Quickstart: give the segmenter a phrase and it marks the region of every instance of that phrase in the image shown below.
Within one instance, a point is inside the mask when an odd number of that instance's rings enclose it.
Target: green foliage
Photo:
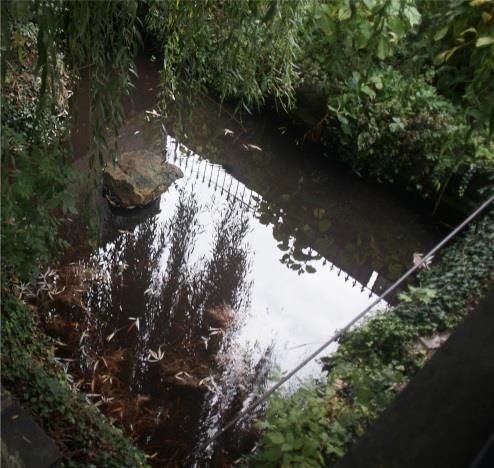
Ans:
[[[406,303],[410,303],[414,301],[422,302],[424,304],[429,304],[434,297],[436,297],[437,293],[434,289],[428,288],[421,288],[409,286],[409,293],[401,293],[399,296],[400,300]]]
[[[329,98],[329,109],[337,121],[339,141],[345,150],[345,156],[357,171],[363,171],[392,183],[399,182],[401,186],[427,197],[438,192],[446,182],[451,172],[457,169],[460,162],[466,164],[479,160],[474,147],[465,143],[468,128],[455,106],[439,95],[433,86],[423,77],[406,78],[394,68],[387,66],[372,69],[364,76],[355,71],[350,79],[339,84],[340,93]]]
[[[494,81],[493,77],[494,63],[494,2],[490,0],[464,0],[458,1],[437,2],[440,5],[430,6],[432,10],[432,20],[436,55],[435,62],[439,69],[439,75],[438,86],[441,91],[457,101],[459,96],[464,102],[468,116],[472,123],[481,127],[488,126],[491,134],[494,130]]]
[[[415,2],[410,0],[370,0],[355,2],[348,0],[339,0],[335,1],[315,2],[306,14],[300,39],[303,52],[301,56],[302,64],[302,82],[319,82],[328,95],[339,92],[339,86],[335,81],[348,78],[352,71],[363,73],[376,57],[380,61],[393,57],[408,33],[416,27],[421,17],[415,6]]]
[[[262,430],[261,447],[250,462],[255,466],[332,466],[348,447],[389,404],[397,393],[426,361],[427,355],[416,347],[419,338],[453,328],[459,323],[494,280],[494,212],[492,208],[480,221],[470,226],[464,236],[446,250],[440,261],[418,275],[418,286],[409,288],[398,305],[371,318],[342,337],[337,351],[323,360],[328,373],[328,378],[305,385],[291,395],[280,393],[273,397],[265,418],[257,426]]]
[[[36,318],[32,310],[3,289],[2,294],[3,299],[1,320],[2,330],[2,384],[15,391],[16,396],[41,425],[54,439],[64,455],[63,466],[84,467],[92,466],[119,467],[125,466],[140,467],[147,466],[144,454],[136,449],[122,433],[111,425],[99,411],[89,407],[70,392],[62,368],[55,363],[53,352],[53,345],[44,334],[39,331]]]
[[[331,454],[342,455],[342,443],[338,440],[331,440],[327,433],[326,420],[327,411],[326,402],[334,391],[330,386],[316,390],[310,385],[299,388],[290,398],[292,404],[288,410],[284,400],[278,396],[272,399],[267,413],[266,420],[258,423],[258,428],[266,431],[263,440],[263,450],[256,459],[256,466],[293,466],[318,467],[324,463],[323,454]],[[336,424],[333,428],[333,434],[345,434]],[[274,425],[271,421],[277,421]]]
[[[37,68],[41,78],[41,97],[45,97],[44,90],[48,86],[56,90],[59,80],[55,73],[60,59],[77,83],[82,73],[86,72],[90,83],[91,131],[93,157],[92,164],[103,165],[112,148],[108,148],[108,129],[116,133],[123,120],[122,96],[129,94],[132,78],[136,75],[134,60],[140,38],[138,31],[137,1],[116,2],[56,1],[40,1],[34,3],[33,13],[38,28],[37,47],[38,51]]]
[[[296,38],[301,20],[301,13],[304,2],[293,0],[222,1],[210,0],[185,1],[181,0],[174,2],[153,1],[149,3],[146,20],[149,29],[163,46],[162,92],[164,100],[163,105],[175,100],[182,91],[185,96],[212,88],[218,93],[222,99],[229,97],[237,98],[247,110],[260,105],[268,95],[274,95],[282,105],[291,105],[295,74],[295,57],[299,50]]]
[[[492,174],[492,149],[486,129],[492,110],[492,72],[494,66],[490,33],[494,19],[491,1],[429,2],[398,0],[377,0],[357,2],[340,0],[332,2],[314,2],[312,9],[308,8],[301,31],[301,68],[300,85],[316,92],[321,100],[327,100],[327,111],[314,130],[314,135],[320,135],[359,172],[365,172],[378,179],[396,184],[425,198],[436,198],[436,208],[450,185],[448,193],[454,199],[463,196],[472,180],[477,191],[479,182],[487,185],[486,174]]]
[[[36,29],[32,23],[25,28],[17,30],[14,37],[18,49],[14,57],[18,60],[9,63],[10,72],[6,77],[2,91],[2,132],[1,136],[2,156],[2,228],[3,270],[19,276],[25,281],[36,277],[38,265],[51,259],[66,243],[56,236],[59,220],[53,214],[58,210],[64,214],[75,213],[74,200],[65,189],[73,176],[66,163],[67,110],[65,101],[56,95],[49,98],[49,106],[39,109],[37,103],[40,96],[40,83],[31,72],[33,56],[27,52],[32,47]]]

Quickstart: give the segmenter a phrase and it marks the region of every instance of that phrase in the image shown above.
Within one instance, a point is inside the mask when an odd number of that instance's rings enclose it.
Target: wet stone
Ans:
[[[61,456],[53,441],[45,433],[21,407],[18,403],[12,400],[8,394],[2,388],[1,417],[1,440],[2,466],[21,468],[39,468],[58,467],[61,459]]]
[[[105,169],[103,175],[103,187],[105,195],[110,204],[119,207],[131,209],[148,205],[155,200],[163,193],[177,180],[183,176],[181,169],[169,163],[163,161],[159,153],[146,150],[125,152],[119,155],[115,164],[109,164]]]

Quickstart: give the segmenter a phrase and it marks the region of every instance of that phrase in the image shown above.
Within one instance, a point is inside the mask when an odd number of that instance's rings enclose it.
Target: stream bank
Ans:
[[[131,115],[119,133],[119,151],[161,150],[167,161],[180,167],[185,176],[162,195],[159,203],[147,209],[125,214],[111,209],[103,198],[98,197],[103,216],[97,248],[89,248],[82,240],[77,242],[78,222],[69,223],[67,236],[75,241],[63,260],[88,274],[87,288],[77,304],[59,303],[43,312],[45,326],[51,335],[66,343],[67,372],[81,382],[80,390],[108,416],[114,418],[150,457],[154,466],[178,466],[218,459],[228,464],[250,449],[256,436],[247,425],[229,434],[215,453],[194,453],[195,447],[240,409],[243,403],[267,387],[274,369],[289,370],[332,332],[344,324],[408,267],[414,252],[427,250],[436,240],[440,232],[421,217],[388,196],[387,192],[355,177],[342,165],[325,162],[317,145],[297,146],[290,132],[267,117],[253,116],[239,123],[209,99],[198,99],[190,110],[192,115],[184,142],[170,136],[164,140],[160,120],[154,118],[154,106]],[[322,369],[315,362],[304,371],[304,377],[318,377]]]
[[[310,157],[306,147],[294,151],[293,141],[277,125],[251,120],[246,130],[214,108],[197,104],[197,122],[186,146],[174,139],[168,139],[166,155],[186,171],[185,186],[165,194],[164,203],[130,217],[112,213],[101,196],[103,215],[101,237],[96,251],[77,239],[80,233],[75,219],[68,234],[74,242],[66,257],[67,268],[60,268],[60,275],[76,284],[83,278],[87,286],[77,297],[79,304],[61,299],[47,305],[41,312],[44,326],[59,343],[57,352],[67,376],[75,377],[85,399],[107,414],[144,448],[156,466],[168,463],[183,464],[185,454],[190,453],[191,429],[202,416],[204,409],[196,394],[208,394],[207,403],[216,392],[211,380],[198,384],[210,375],[210,370],[235,370],[226,381],[226,399],[218,401],[222,413],[210,412],[203,421],[212,423],[211,429],[234,413],[249,392],[265,385],[273,354],[269,347],[278,323],[293,322],[282,334],[280,357],[289,365],[301,358],[290,356],[292,350],[308,349],[315,329],[324,337],[337,325],[335,319],[345,322],[356,305],[364,304],[369,293],[372,297],[409,265],[413,251],[427,250],[438,234],[422,218],[389,198],[387,191],[373,188],[352,175],[343,165],[318,164],[317,146]],[[253,253],[242,243],[244,214],[255,227],[252,241],[263,261],[251,276],[264,287],[256,312],[274,297],[283,298],[293,312],[286,314],[286,305],[272,305],[251,328],[250,337],[263,333],[264,347],[243,362],[222,351],[235,348],[234,338],[243,322],[246,302],[235,290],[247,291],[246,260]],[[121,136],[127,147],[160,143],[160,127],[137,114],[127,122]],[[123,446],[119,435],[106,438],[115,450],[107,453],[116,462],[141,457]],[[246,453],[247,447],[234,440],[216,455],[232,461],[237,453]],[[307,331],[296,320],[319,308],[318,317]],[[224,288],[214,288],[218,278],[231,276],[236,271],[238,283],[226,282]],[[168,257],[170,261],[151,278],[148,272]],[[94,426],[86,435],[90,439],[104,440]],[[234,303],[235,326],[231,327],[231,311],[219,306]],[[146,327],[155,326],[153,343],[146,341]],[[227,237],[214,237],[218,226],[227,226]],[[199,201],[208,201],[199,208],[189,190],[193,185]],[[168,350],[162,347],[163,332],[177,340],[167,342]],[[178,360],[159,358],[179,350]],[[151,286],[167,285],[156,297]],[[237,380],[239,375],[251,376],[248,385]],[[68,403],[58,394],[56,402],[64,409]],[[280,186],[274,186],[271,174],[280,175]],[[154,448],[162,446],[165,439],[169,445],[161,453]],[[171,421],[184,421],[179,431]],[[218,330],[231,329],[228,339]],[[201,251],[215,254],[201,260]],[[231,209],[235,198],[242,209]],[[135,381],[135,369],[145,370]],[[206,369],[196,364],[207,358]],[[162,383],[169,388],[165,394],[160,391]],[[235,262],[227,262],[233,251]],[[291,336],[297,340],[284,343]],[[200,308],[189,308],[190,302]]]
[[[387,168],[386,155],[375,154],[372,144],[367,151],[359,139],[365,135],[366,125],[370,127],[372,119],[389,121],[389,137],[395,140],[394,145],[403,146],[402,140],[410,140],[409,145],[413,146],[414,140],[420,139],[420,133],[412,121],[402,135],[398,133],[393,137],[393,122],[401,120],[399,116],[391,118],[397,109],[387,108],[392,100],[389,96],[379,99],[375,102],[368,96],[364,97],[369,100],[366,107],[359,107],[359,112],[366,112],[374,107],[381,109],[374,115],[371,111],[369,116],[362,116],[364,128],[359,130],[359,120],[354,116],[347,116],[352,123],[355,141],[359,140],[358,144],[354,142],[344,144],[338,135],[347,132],[334,109],[330,110],[331,99],[321,86],[308,82],[296,89],[294,106],[287,117],[289,122],[299,129],[304,139],[320,142],[326,149],[326,157],[340,159],[352,167],[357,174],[384,185],[397,196],[416,206],[419,211],[427,211],[438,222],[451,226],[465,218],[477,204],[483,200],[488,187],[492,186],[494,175],[492,163],[487,154],[490,148],[491,156],[494,148],[487,138],[484,142],[486,151],[479,152],[478,161],[472,162],[466,155],[467,151],[479,151],[479,148],[472,149],[465,141],[463,147],[455,148],[457,161],[450,169],[448,174],[438,187],[431,185],[433,167],[442,163],[435,160],[438,154],[411,154],[412,165],[401,162],[401,155],[395,154],[396,162]],[[428,125],[434,125],[434,120],[457,119],[456,115],[447,115],[452,112],[446,108],[443,114],[439,112]],[[423,109],[418,105],[416,113],[424,112],[423,118],[429,117],[427,113],[434,114],[433,107]],[[437,146],[435,153],[440,153],[444,159],[443,151],[454,151]],[[373,173],[372,164],[378,166],[383,165],[382,171]],[[372,130],[382,138],[382,128],[375,128]],[[434,95],[438,107],[441,107],[441,96]],[[439,127],[436,131],[440,136],[441,131]],[[375,89],[375,93],[379,94],[379,89]],[[271,108],[277,107],[271,102]],[[405,144],[404,152],[408,151]],[[473,146],[481,144],[475,142]],[[411,134],[406,136],[407,131]]]

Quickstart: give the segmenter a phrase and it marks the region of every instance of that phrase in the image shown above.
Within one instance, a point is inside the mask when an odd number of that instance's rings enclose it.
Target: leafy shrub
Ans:
[[[434,27],[433,36],[435,56],[434,61],[438,68],[438,88],[453,100],[462,101],[471,124],[483,128],[488,128],[491,135],[494,131],[494,83],[492,71],[494,67],[494,3],[489,0],[463,0],[452,2],[437,2],[437,5],[431,5],[432,2],[424,2],[423,11],[430,9],[431,23]]]
[[[146,20],[148,29],[162,45],[166,61],[162,73],[162,94],[170,102],[174,101],[186,84],[184,96],[209,88],[215,90],[222,98],[236,98],[246,110],[260,106],[268,95],[274,95],[283,106],[290,105],[292,99],[293,81],[297,74],[295,58],[298,52],[297,35],[301,19],[300,13],[305,3],[297,0],[283,0],[230,1],[222,2],[203,0],[184,2],[167,2],[157,1],[149,2]]]
[[[2,151],[2,230],[3,268],[20,276],[24,280],[36,278],[38,265],[48,260],[66,244],[56,236],[60,220],[54,214],[75,213],[74,200],[66,189],[71,180],[71,172],[67,165],[66,142],[67,132],[67,112],[68,102],[61,94],[65,90],[66,76],[60,77],[60,92],[46,98],[46,106],[38,106],[41,82],[32,72],[36,57],[32,52],[36,30],[34,24],[28,24],[16,33],[19,50],[14,60],[9,62],[9,72],[5,78],[2,91],[1,141]]]
[[[365,172],[377,178],[393,183],[398,182],[409,190],[415,191],[425,198],[439,191],[450,175],[461,161],[475,160],[475,152],[472,145],[466,145],[467,126],[454,105],[440,96],[429,82],[433,76],[406,78],[398,71],[390,66],[375,67],[367,74],[353,73],[351,78],[340,83],[341,92],[329,98],[329,109],[337,123],[339,141],[344,149],[344,156],[356,170]]]
[[[301,28],[301,47],[299,88],[308,92],[310,110],[320,114],[319,102],[327,100],[327,113],[309,124],[316,125],[314,136],[321,137],[358,171],[409,190],[424,198],[436,197],[437,205],[442,199],[448,187],[448,198],[455,202],[465,194],[470,184],[477,190],[490,183],[487,179],[494,173],[492,158],[493,150],[487,134],[488,127],[493,128],[492,99],[478,99],[492,91],[492,51],[494,40],[490,34],[493,19],[492,2],[430,2],[373,0],[360,2],[337,1],[318,2],[306,7],[305,20]],[[433,73],[426,68],[436,64]],[[472,190],[469,195],[478,195]]]
[[[301,64],[302,74],[301,79],[312,83],[319,82],[327,93],[331,94],[339,90],[338,80],[347,78],[353,70],[365,70],[374,57],[381,61],[393,56],[408,33],[414,29],[420,21],[421,16],[417,9],[413,0],[388,1],[382,0],[371,0],[359,2],[350,2],[346,0],[307,2],[305,20],[301,29]]]

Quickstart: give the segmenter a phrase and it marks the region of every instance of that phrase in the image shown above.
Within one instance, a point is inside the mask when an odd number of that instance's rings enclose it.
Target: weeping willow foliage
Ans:
[[[222,98],[235,97],[247,110],[262,103],[266,95],[274,95],[283,106],[291,106],[294,83],[297,73],[295,64],[298,51],[296,37],[305,3],[294,0],[277,1],[273,0],[238,1],[231,0],[103,1],[34,0],[29,2],[2,1],[2,84],[15,82],[25,48],[33,47],[35,59],[31,69],[24,63],[22,69],[38,77],[33,95],[37,110],[29,125],[18,129],[30,142],[23,146],[22,179],[34,188],[25,197],[28,203],[36,198],[38,166],[31,155],[39,153],[39,160],[56,161],[68,167],[66,151],[52,138],[51,145],[40,145],[46,131],[39,123],[43,117],[58,114],[56,103],[62,93],[62,75],[69,76],[68,87],[73,91],[64,128],[57,136],[58,142],[67,141],[70,127],[77,124],[76,98],[82,77],[89,83],[91,153],[89,174],[93,189],[97,186],[101,167],[116,154],[116,138],[109,138],[116,134],[123,121],[122,97],[129,94],[134,80],[139,79],[134,64],[135,57],[143,47],[141,36],[151,37],[158,46],[163,66],[162,71],[160,101],[163,114],[181,94],[189,97],[206,90],[216,90]],[[2,196],[11,200],[15,198],[20,152],[16,150],[15,138],[5,138],[2,143],[8,154],[2,161],[4,172]],[[19,110],[11,107],[11,113],[6,113],[2,123],[6,129],[14,121]],[[23,35],[27,27],[37,32],[32,44],[26,45]],[[23,219],[25,215],[14,211],[9,214],[11,219]],[[60,194],[63,177],[56,177]],[[36,262],[36,255],[29,255],[30,260]],[[67,205],[66,196],[59,199]],[[42,185],[50,185],[48,179]],[[51,224],[51,232],[57,227]]]
[[[135,72],[133,61],[139,41],[137,10],[138,3],[134,1],[118,2],[90,2],[82,1],[66,2],[60,1],[11,2],[2,2],[3,36],[8,51],[11,37],[23,23],[31,21],[38,27],[37,44],[37,62],[35,71],[41,77],[41,84],[39,104],[40,108],[50,105],[46,92],[56,93],[59,79],[58,69],[61,65],[67,68],[74,81],[73,84],[76,89],[83,70],[87,69],[89,73],[92,127],[92,140],[101,157],[106,146],[105,132],[108,127],[115,129],[122,123],[123,113],[121,102],[121,97],[129,92],[131,77]],[[4,73],[8,73],[8,61],[4,61]]]
[[[141,42],[141,30],[153,34],[162,48],[162,108],[178,97],[180,83],[189,95],[212,87],[219,91],[222,97],[236,97],[241,99],[245,107],[261,104],[266,94],[274,94],[284,106],[292,103],[293,84],[296,73],[297,35],[304,3],[296,0],[277,1],[273,0],[236,1],[230,0],[178,0],[139,2],[133,0],[100,2],[52,0],[28,2],[2,2],[2,41],[9,56],[12,36],[23,22],[32,21],[38,26],[37,48],[38,56],[36,71],[41,76],[40,106],[46,105],[46,92],[57,88],[57,71],[60,59],[74,78],[75,89],[84,70],[89,74],[91,99],[92,141],[102,162],[104,151],[107,147],[107,128],[115,130],[122,124],[123,113],[121,97],[129,93],[135,73],[134,60]],[[8,61],[3,59],[3,74],[8,73]]]
[[[297,0],[274,1],[188,0],[178,0],[171,2],[153,1],[148,4],[146,23],[163,46],[162,90],[164,103],[175,100],[182,84],[187,92],[204,90],[208,87],[214,88],[222,98],[231,97],[239,98],[247,110],[262,103],[266,95],[274,95],[283,106],[291,106],[294,85],[297,75],[296,62],[299,49],[297,38],[306,4]]]
[[[40,265],[49,264],[66,245],[58,235],[61,219],[75,213],[75,204],[67,189],[72,182],[70,167],[70,129],[77,124],[77,96],[82,80],[89,84],[91,154],[89,175],[94,184],[84,184],[92,192],[100,176],[100,169],[115,153],[114,138],[125,117],[121,99],[129,93],[137,76],[134,61],[143,45],[142,37],[151,37],[161,50],[159,58],[163,63],[161,86],[161,107],[165,112],[182,91],[187,96],[213,88],[223,97],[235,96],[248,108],[261,104],[267,92],[275,95],[283,105],[291,105],[295,68],[297,22],[303,3],[292,0],[226,1],[89,1],[1,1],[2,121],[2,303],[7,306],[2,309],[2,356],[3,382],[60,444],[69,466],[145,466],[144,456],[97,414],[89,414],[72,396],[59,375],[53,372],[54,365],[50,344],[38,327],[35,315],[17,296],[16,291],[28,281],[36,282]]]

